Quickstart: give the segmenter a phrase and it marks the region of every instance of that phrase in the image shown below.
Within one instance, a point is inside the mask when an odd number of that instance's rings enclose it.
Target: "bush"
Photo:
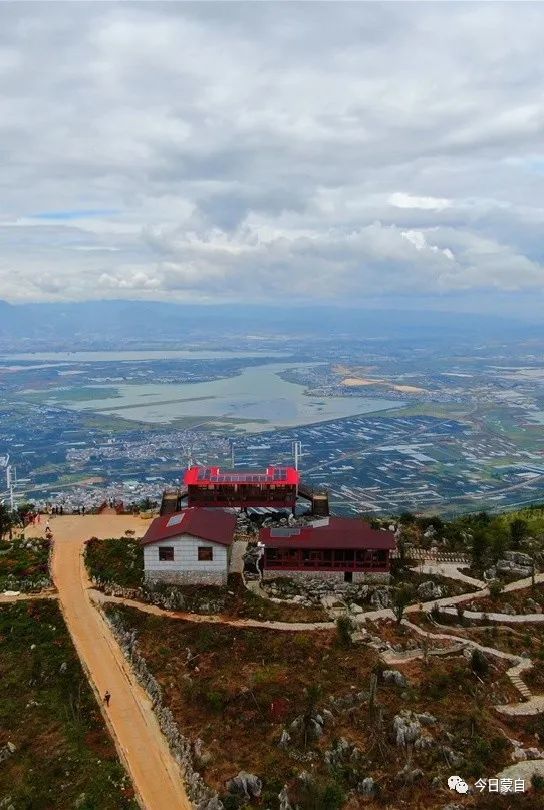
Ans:
[[[531,785],[535,792],[539,792],[544,790],[544,777],[536,773],[534,773],[531,778]]]
[[[472,653],[471,660],[471,665],[472,669],[477,675],[482,676],[486,676],[489,672],[490,666],[488,660],[484,654],[478,649],[474,649]]]
[[[488,585],[490,596],[494,599],[498,598],[502,592],[504,588],[504,584],[502,581],[495,579]]]
[[[350,619],[345,615],[338,617],[336,624],[338,639],[341,645],[345,647],[350,647],[352,643],[351,639],[352,625]]]

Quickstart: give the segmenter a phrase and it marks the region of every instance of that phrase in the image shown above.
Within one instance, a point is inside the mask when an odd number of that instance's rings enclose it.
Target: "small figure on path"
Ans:
[[[104,695],[104,702],[107,708],[108,707],[109,707],[111,696],[110,692],[107,689]]]

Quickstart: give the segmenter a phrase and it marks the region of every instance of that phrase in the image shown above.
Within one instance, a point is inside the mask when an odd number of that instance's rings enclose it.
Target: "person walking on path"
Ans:
[[[110,692],[107,689],[104,695],[104,702],[107,708],[108,707],[109,707],[111,696]]]

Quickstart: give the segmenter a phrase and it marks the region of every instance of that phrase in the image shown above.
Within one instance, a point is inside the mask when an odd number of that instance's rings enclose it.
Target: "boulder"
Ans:
[[[385,588],[376,588],[370,597],[370,602],[372,606],[376,609],[382,609],[389,608],[392,604],[389,590]]]
[[[402,688],[407,687],[407,680],[405,676],[398,670],[384,670],[382,674],[383,679],[385,683],[392,683]]]
[[[406,747],[407,745],[414,744],[421,735],[422,728],[419,721],[412,719],[412,713],[403,711],[402,713],[395,716],[393,722],[393,728],[395,736],[396,745],[400,747]]]
[[[425,725],[429,725],[434,726],[437,722],[437,718],[433,715],[427,712],[419,713],[415,715],[416,719]]]
[[[241,770],[236,777],[234,777],[227,782],[226,786],[229,793],[240,795],[247,799],[257,798],[261,795],[262,787],[262,781],[255,775]]]
[[[413,784],[423,777],[423,771],[418,768],[413,769],[407,766],[405,766],[401,771],[397,773],[397,778],[402,784],[409,785]]]
[[[534,614],[541,614],[543,609],[540,603],[529,597],[525,602],[529,613]]]
[[[504,555],[505,559],[519,566],[523,566],[527,567],[532,568],[533,561],[530,555],[517,551],[507,551]]]
[[[364,796],[374,796],[376,791],[376,785],[374,779],[371,777],[367,777],[360,781],[357,785],[356,789],[358,793]]]
[[[517,615],[515,610],[513,606],[509,603],[505,603],[503,606],[502,611],[504,614],[511,615]]]
[[[429,580],[420,584],[417,589],[417,593],[420,598],[425,601],[442,598],[443,594],[443,588],[435,583],[431,580]]]
[[[284,785],[282,789],[278,795],[279,806],[279,810],[292,810],[292,806],[290,803],[287,789],[287,785]]]
[[[284,749],[288,747],[290,740],[291,742],[291,737],[285,728],[284,730],[283,728],[278,745],[279,747]]]

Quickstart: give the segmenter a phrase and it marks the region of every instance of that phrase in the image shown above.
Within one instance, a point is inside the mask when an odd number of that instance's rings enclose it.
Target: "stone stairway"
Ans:
[[[509,671],[508,674],[512,683],[526,701],[532,699],[532,694],[529,688],[526,684],[521,678],[519,674],[520,668],[516,667]]]

